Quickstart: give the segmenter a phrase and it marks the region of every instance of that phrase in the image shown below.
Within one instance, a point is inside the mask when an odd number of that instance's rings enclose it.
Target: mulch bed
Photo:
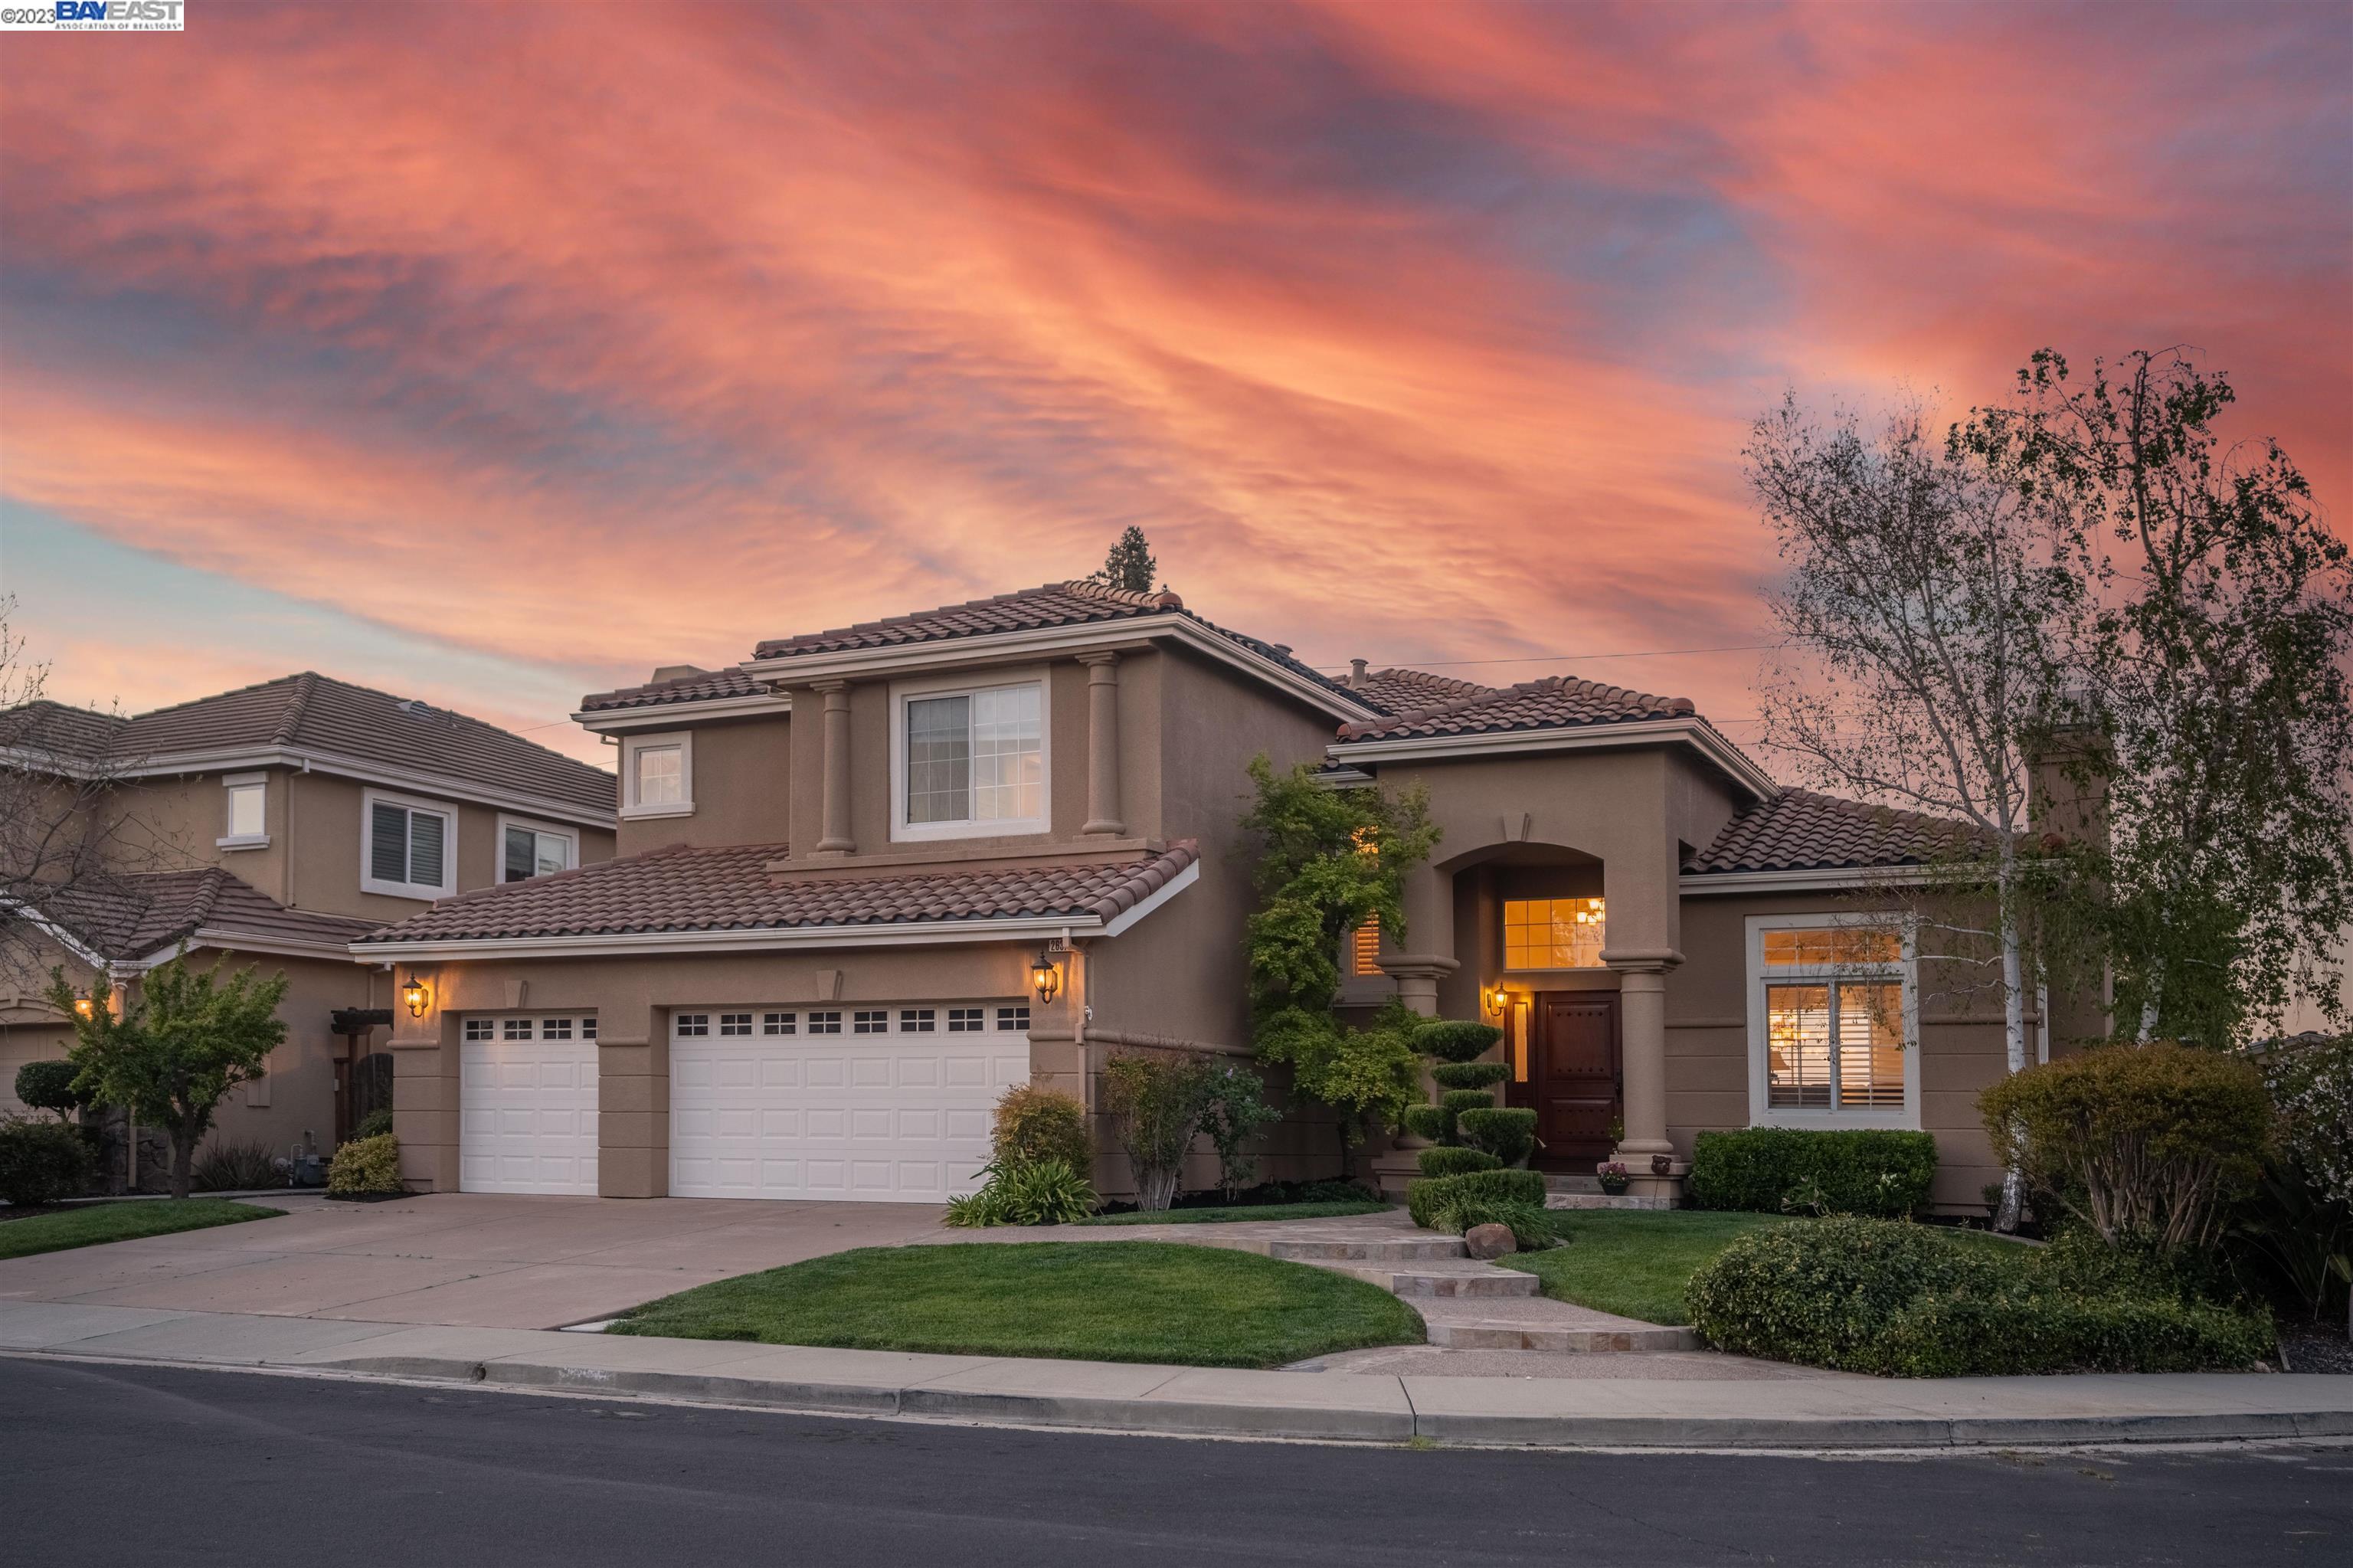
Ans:
[[[2287,1369],[2297,1373],[2327,1373],[2353,1375],[2353,1341],[2341,1332],[2326,1332],[2301,1325],[2283,1330],[2281,1337],[2282,1349]]]

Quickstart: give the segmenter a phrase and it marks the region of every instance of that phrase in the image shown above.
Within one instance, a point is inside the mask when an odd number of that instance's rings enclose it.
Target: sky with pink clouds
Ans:
[[[2237,431],[2281,438],[2338,518],[2353,461],[2353,5],[263,5],[191,0],[183,35],[11,35],[0,46],[0,579],[59,697],[145,708],[307,667],[457,707],[589,758],[599,748],[563,721],[581,693],[641,680],[655,663],[739,660],[760,640],[1085,574],[1124,525],[1141,524],[1188,606],[1325,664],[1419,662],[1499,683],[1561,670],[1694,699],[1745,739],[1773,556],[1740,474],[1745,425],[1776,398],[1989,400],[2038,344],[2080,357],[2188,343],[2241,386]]]

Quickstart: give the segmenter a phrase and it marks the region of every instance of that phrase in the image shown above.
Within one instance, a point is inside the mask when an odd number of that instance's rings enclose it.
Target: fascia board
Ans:
[[[577,711],[571,715],[573,721],[593,733],[612,734],[672,727],[677,722],[710,718],[737,717],[764,714],[789,714],[793,705],[787,694],[757,694],[611,709]]]

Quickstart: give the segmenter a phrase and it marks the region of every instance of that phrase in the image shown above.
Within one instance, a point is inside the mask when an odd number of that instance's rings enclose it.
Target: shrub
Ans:
[[[398,1144],[396,1136],[385,1134],[345,1142],[336,1151],[329,1170],[327,1190],[331,1194],[398,1192],[403,1191],[398,1173]]]
[[[0,1120],[0,1198],[14,1205],[30,1206],[81,1195],[90,1187],[95,1176],[95,1160],[89,1144],[79,1130],[61,1121],[11,1118]]]
[[[1121,1054],[1111,1055],[1103,1067],[1103,1104],[1113,1118],[1122,1147],[1130,1159],[1140,1211],[1157,1212],[1168,1209],[1179,1185],[1184,1160],[1215,1093],[1214,1069],[1199,1056]]]
[[[1783,1213],[1794,1206],[1821,1212],[1901,1218],[1926,1203],[1937,1160],[1933,1134],[1881,1129],[1830,1130],[1755,1128],[1698,1134],[1685,1192],[1693,1208]]]
[[[1436,1228],[1434,1222],[1440,1211],[1470,1200],[1521,1202],[1542,1208],[1546,1194],[1543,1175],[1532,1171],[1495,1169],[1414,1181],[1408,1186],[1408,1208],[1414,1224],[1424,1228]]]
[[[2161,1044],[2100,1046],[2002,1078],[1979,1095],[1979,1107],[2000,1160],[2021,1171],[2029,1183],[2052,1189],[2067,1209],[2113,1244],[2126,1235],[2140,1235],[2166,1248],[2207,1245],[2218,1232],[2231,1207],[2257,1181],[2271,1134],[2271,1110],[2261,1075],[2249,1063],[2211,1051]]]
[[[1495,1026],[1470,1021],[1450,1020],[1430,1020],[1415,1028],[1412,1043],[1416,1052],[1445,1063],[1468,1064],[1494,1046],[1503,1038],[1503,1031]]]
[[[379,1107],[362,1118],[354,1130],[353,1137],[362,1139],[388,1135],[394,1131],[395,1122],[393,1110],[388,1107]]]
[[[1508,1064],[1485,1062],[1454,1063],[1440,1063],[1432,1069],[1431,1077],[1441,1089],[1470,1090],[1490,1089],[1508,1077],[1512,1070]]]
[[[1520,1251],[1544,1250],[1562,1244],[1567,1239],[1565,1228],[1558,1217],[1540,1204],[1467,1197],[1453,1201],[1436,1213],[1433,1228],[1461,1235],[1480,1224],[1503,1224],[1511,1230]]]
[[[61,1119],[87,1107],[89,1098],[75,1087],[79,1070],[74,1064],[62,1058],[27,1062],[18,1069],[13,1086],[17,1099],[30,1108],[50,1111]]]
[[[992,1138],[993,1160],[1000,1167],[1060,1160],[1074,1172],[1091,1171],[1092,1151],[1082,1102],[1066,1092],[1034,1085],[1024,1085],[1008,1089],[995,1107]]]
[[[1465,1142],[1492,1155],[1502,1164],[1514,1165],[1525,1159],[1533,1148],[1538,1112],[1532,1108],[1490,1107],[1463,1108],[1457,1115],[1457,1127]]]
[[[1442,1106],[1431,1104],[1408,1106],[1401,1114],[1401,1124],[1407,1132],[1436,1144],[1444,1144],[1450,1139],[1452,1130],[1452,1118]]]
[[[2260,1183],[2239,1213],[2231,1235],[2233,1253],[2274,1298],[2311,1319],[2348,1317],[2341,1303],[2353,1281],[2353,1035],[2323,1038],[2307,1036],[2279,1044],[2264,1054],[2260,1065],[2274,1110],[2277,1136]]]
[[[993,1164],[987,1171],[989,1179],[978,1192],[951,1201],[944,1223],[959,1228],[1067,1224],[1089,1216],[1099,1200],[1090,1182],[1059,1159],[1007,1166]]]
[[[1421,1176],[1434,1178],[1496,1169],[1503,1163],[1494,1156],[1482,1150],[1463,1146],[1439,1145],[1420,1150],[1417,1160]]]
[[[269,1147],[257,1140],[234,1142],[217,1139],[197,1157],[193,1169],[193,1184],[198,1191],[227,1192],[287,1185],[285,1178],[276,1170]]]
[[[1219,1190],[1230,1202],[1256,1174],[1256,1159],[1245,1149],[1265,1128],[1280,1120],[1282,1113],[1265,1098],[1263,1079],[1247,1069],[1230,1063],[1211,1068],[1212,1079],[1201,1123],[1201,1132],[1209,1141],[1219,1163]]]
[[[2055,1247],[2007,1258],[1923,1226],[1865,1218],[1834,1218],[1765,1229],[1739,1237],[1694,1275],[1684,1292],[1694,1326],[1719,1350],[1853,1372],[1907,1376],[2000,1375],[2080,1371],[2175,1371],[2244,1367],[2269,1349],[2271,1331],[2267,1319],[2179,1293],[2164,1277]]]

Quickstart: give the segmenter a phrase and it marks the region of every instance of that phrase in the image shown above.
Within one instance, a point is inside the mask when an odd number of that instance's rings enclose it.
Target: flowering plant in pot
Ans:
[[[1612,1160],[1599,1163],[1596,1169],[1599,1183],[1605,1193],[1615,1195],[1625,1193],[1630,1183],[1630,1173],[1627,1166],[1620,1161]]]

